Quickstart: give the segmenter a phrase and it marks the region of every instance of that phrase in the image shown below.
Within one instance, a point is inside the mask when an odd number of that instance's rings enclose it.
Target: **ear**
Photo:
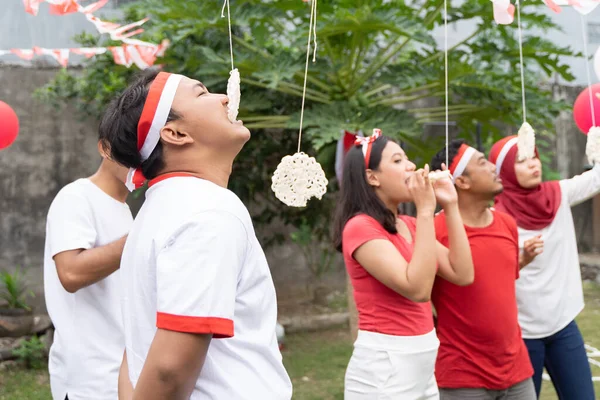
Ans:
[[[161,129],[160,134],[160,138],[165,142],[172,145],[179,146],[190,144],[194,142],[193,138],[188,134],[178,129],[176,121],[170,121]]]
[[[99,153],[103,159],[110,159],[110,151],[103,145],[102,141],[98,141],[97,147]]]
[[[470,189],[471,186],[469,178],[463,175],[457,177],[454,184],[458,188],[456,189],[466,190]]]
[[[377,174],[372,170],[371,169],[367,169],[366,172],[367,183],[371,186],[375,187],[379,187],[380,185]]]

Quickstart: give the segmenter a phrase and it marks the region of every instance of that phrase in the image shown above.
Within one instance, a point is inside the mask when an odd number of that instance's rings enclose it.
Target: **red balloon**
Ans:
[[[0,102],[0,150],[9,147],[15,140],[18,134],[19,128],[19,121],[17,116],[13,109],[7,104],[1,101]]]
[[[590,88],[587,88],[582,91],[575,101],[573,109],[573,117],[578,127],[586,136],[593,125],[592,112],[592,107],[590,103],[590,97],[589,92]],[[592,96],[596,126],[600,126],[600,82],[591,86]]]

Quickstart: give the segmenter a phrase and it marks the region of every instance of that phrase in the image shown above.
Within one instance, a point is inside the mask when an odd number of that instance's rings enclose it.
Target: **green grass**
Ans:
[[[294,400],[342,400],[345,370],[352,351],[351,339],[347,327],[327,331],[287,335],[284,353],[284,362],[294,384]],[[0,372],[0,400],[51,400],[47,371],[26,371],[19,368]],[[600,286],[585,282],[586,307],[577,320],[587,343],[600,349]],[[550,382],[544,382],[540,400],[555,400],[557,397]],[[600,383],[596,382],[595,386],[598,400],[600,398]],[[592,371],[595,376],[600,376],[600,368],[592,367]]]
[[[5,370],[0,372],[0,400],[51,400],[48,375],[46,370],[27,370],[16,368]]]
[[[294,389],[293,399],[306,400],[326,400],[343,399],[344,374],[353,349],[348,327],[343,329],[319,332],[290,335],[286,337],[286,348],[284,352],[284,363],[293,383]]]

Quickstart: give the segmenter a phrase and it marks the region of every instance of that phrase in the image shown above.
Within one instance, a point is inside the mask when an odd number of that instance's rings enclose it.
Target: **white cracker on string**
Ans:
[[[428,173],[428,177],[431,183],[435,183],[435,182],[446,178],[451,179],[453,178],[448,170],[441,170],[439,171],[435,171]]]
[[[230,72],[230,76],[228,82],[227,88],[228,104],[228,118],[232,123],[236,121],[238,115],[241,96],[240,81],[241,83],[239,71],[236,67]]]
[[[321,166],[314,157],[310,157],[301,151],[291,156],[285,156],[277,167],[272,177],[272,184],[271,188],[278,199],[288,206],[297,207],[305,207],[309,199],[313,197],[320,199],[326,193],[328,181]]]
[[[589,163],[593,165],[597,163],[600,164],[600,127],[592,127],[589,132],[587,136],[586,153]]]
[[[300,151],[301,145],[302,132],[307,81],[311,39],[314,33],[315,51],[313,58],[314,63],[316,55],[316,12],[317,0],[312,0],[305,68],[303,93],[301,110],[299,136],[298,141],[298,151],[292,156],[285,156],[277,167],[272,177],[272,184],[271,188],[278,199],[288,206],[297,207],[305,207],[309,199],[313,197],[320,199],[326,193],[328,181],[321,166],[314,157],[310,157],[306,154]]]
[[[533,158],[535,155],[535,133],[533,129],[529,123],[524,122],[519,130],[517,135],[518,137],[517,141],[518,153],[518,160],[523,160]]]

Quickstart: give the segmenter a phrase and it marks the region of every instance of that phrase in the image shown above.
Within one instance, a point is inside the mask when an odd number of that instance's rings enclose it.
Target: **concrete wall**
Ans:
[[[20,134],[12,146],[0,152],[0,269],[21,266],[29,270],[37,292],[41,286],[41,271],[44,243],[46,213],[53,198],[61,187],[79,177],[93,173],[99,164],[95,124],[76,121],[70,109],[58,112],[33,100],[31,95],[34,90],[48,82],[55,73],[56,69],[43,70],[14,67],[2,67],[0,71],[0,99],[10,105],[18,115],[20,122]]]

